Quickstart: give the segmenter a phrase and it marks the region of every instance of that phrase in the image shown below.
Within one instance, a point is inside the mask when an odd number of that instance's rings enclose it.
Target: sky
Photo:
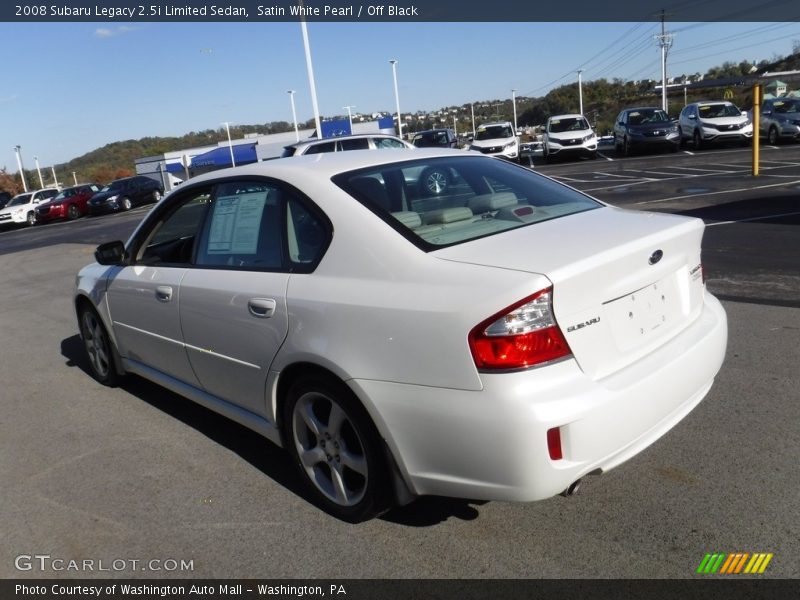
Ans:
[[[14,146],[19,145],[26,170],[34,168],[34,155],[43,168],[70,160],[112,142],[151,136],[178,136],[193,131],[220,128],[222,123],[249,124],[293,120],[288,90],[293,89],[299,122],[314,118],[300,23],[0,23],[0,27],[4,74],[0,98],[0,167],[17,172]],[[395,112],[391,59],[396,59],[401,112],[433,111],[446,106],[511,97],[512,88],[518,96],[544,96],[551,88],[576,81],[579,68],[584,82],[600,78],[661,79],[660,51],[653,37],[661,27],[655,23],[307,23],[320,115],[346,115],[350,104],[354,113]],[[675,34],[668,58],[668,76],[703,72],[725,61],[762,60],[792,53],[793,43],[800,42],[800,23],[667,23],[667,31]]]

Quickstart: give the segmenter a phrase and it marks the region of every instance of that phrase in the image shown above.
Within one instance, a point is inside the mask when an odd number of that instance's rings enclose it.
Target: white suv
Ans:
[[[753,134],[753,126],[750,118],[729,101],[704,101],[689,104],[681,111],[679,119],[679,130],[681,141],[692,140],[695,149],[699,149],[704,145],[709,143],[730,142],[738,142],[745,146],[751,142]]]
[[[40,204],[55,197],[60,191],[56,188],[45,188],[36,191],[20,194],[11,199],[3,209],[0,209],[0,225],[28,223],[30,225],[36,224],[36,217],[35,208]]]
[[[519,160],[519,140],[515,134],[513,125],[509,122],[497,122],[480,125],[477,129],[476,133],[469,146],[469,150],[474,150],[485,154],[497,156],[515,161]]]
[[[553,115],[547,120],[543,137],[543,155],[546,162],[555,156],[580,155],[593,159],[597,158],[598,141],[595,133],[584,116],[579,114]]]

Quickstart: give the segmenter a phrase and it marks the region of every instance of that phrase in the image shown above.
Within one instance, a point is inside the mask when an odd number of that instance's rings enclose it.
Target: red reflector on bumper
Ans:
[[[556,427],[557,428],[552,428],[547,431],[547,440],[549,455],[552,460],[559,460],[563,458],[560,434],[560,428]]]

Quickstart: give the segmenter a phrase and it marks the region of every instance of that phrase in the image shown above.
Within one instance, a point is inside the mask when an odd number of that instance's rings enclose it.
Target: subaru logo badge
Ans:
[[[661,249],[657,249],[659,250],[654,251],[649,258],[649,261],[648,261],[650,265],[654,265],[660,261],[662,259],[663,255],[663,251]]]

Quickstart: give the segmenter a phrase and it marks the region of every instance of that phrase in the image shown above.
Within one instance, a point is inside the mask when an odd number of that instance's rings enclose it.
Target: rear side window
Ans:
[[[456,156],[454,157],[423,159],[385,165],[343,173],[333,178],[334,182],[419,247],[426,251],[471,240],[601,207],[600,203],[574,190],[529,170],[505,162],[481,157]]]

